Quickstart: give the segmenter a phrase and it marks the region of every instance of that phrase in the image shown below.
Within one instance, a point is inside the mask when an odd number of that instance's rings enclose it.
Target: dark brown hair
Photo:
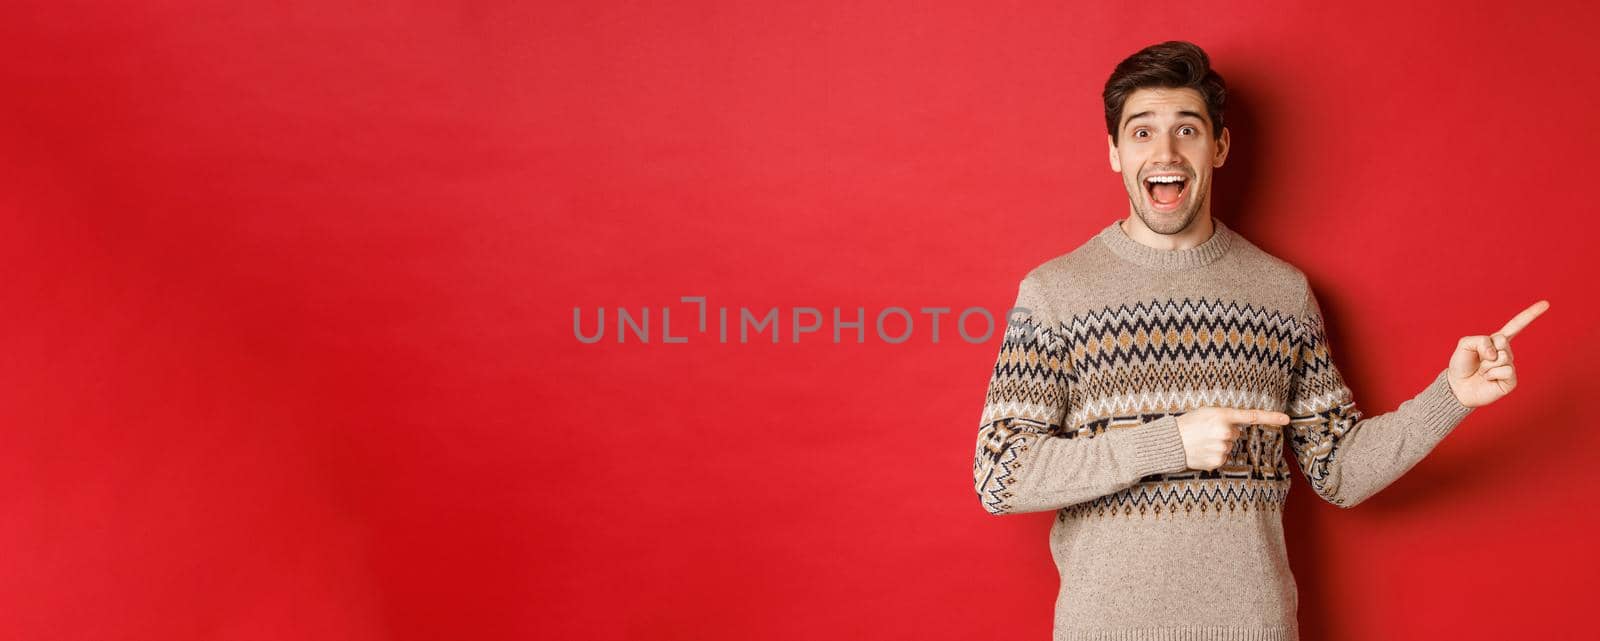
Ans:
[[[1124,105],[1128,96],[1140,88],[1189,88],[1198,91],[1205,102],[1214,138],[1219,138],[1224,125],[1224,111],[1226,90],[1223,78],[1210,67],[1209,57],[1199,46],[1184,41],[1169,41],[1147,47],[1128,57],[1118,64],[1107,81],[1103,93],[1104,106],[1108,133],[1116,143]]]

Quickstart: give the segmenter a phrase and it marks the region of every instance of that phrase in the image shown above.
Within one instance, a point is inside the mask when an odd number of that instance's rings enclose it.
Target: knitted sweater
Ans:
[[[1296,587],[1287,558],[1281,518],[1292,475],[1283,452],[1287,443],[1312,490],[1335,506],[1354,507],[1412,468],[1471,411],[1454,397],[1442,368],[1417,394],[1389,413],[1363,418],[1331,357],[1320,309],[1303,273],[1214,220],[1214,234],[1193,249],[1159,250],[1130,239],[1115,222],[1070,252],[1043,263],[1023,277],[986,394],[974,461],[975,486],[985,510],[995,515],[1055,510],[1049,540],[1061,581],[1055,607],[1054,640],[1220,639],[1297,640]],[[1189,470],[1176,416],[1203,406],[1263,409],[1289,413],[1290,426],[1244,426],[1225,464],[1212,471]]]

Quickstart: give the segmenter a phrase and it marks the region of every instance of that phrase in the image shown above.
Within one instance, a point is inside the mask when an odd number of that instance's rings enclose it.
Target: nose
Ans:
[[[1177,152],[1177,143],[1171,136],[1159,136],[1154,143],[1151,160],[1157,163],[1175,163],[1181,159]]]

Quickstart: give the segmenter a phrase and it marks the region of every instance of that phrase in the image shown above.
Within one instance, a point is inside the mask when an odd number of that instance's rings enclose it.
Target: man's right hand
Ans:
[[[1223,465],[1235,442],[1242,433],[1241,426],[1256,424],[1287,425],[1291,420],[1286,413],[1262,410],[1210,407],[1203,407],[1179,415],[1177,421],[1186,455],[1186,463],[1189,468],[1199,470],[1213,470]]]

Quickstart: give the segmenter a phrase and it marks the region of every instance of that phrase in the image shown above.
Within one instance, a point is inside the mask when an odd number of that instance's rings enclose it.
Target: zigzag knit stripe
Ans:
[[[1057,519],[1112,516],[1157,517],[1164,515],[1217,515],[1254,510],[1279,511],[1286,501],[1290,485],[1282,481],[1226,480],[1218,482],[1198,483],[1179,481],[1142,483],[1126,490],[1067,507],[1057,512]]]
[[[1321,492],[1335,490],[1333,441],[1359,417],[1331,359],[1319,314],[1298,316],[1245,303],[1199,298],[1148,301],[1089,311],[1059,322],[1023,313],[1009,319],[986,398],[973,470],[980,494],[989,505],[1003,505],[1009,485],[1014,482],[1019,452],[1038,437],[1095,438],[1110,429],[1138,424],[1197,406],[1276,408],[1287,398],[1297,422],[1286,430],[1251,426],[1220,469],[1151,476],[1148,481],[1170,483],[1158,492],[1144,483],[1075,508],[1075,515],[1115,515],[1204,513],[1218,505],[1230,509],[1275,509],[1287,495],[1291,475],[1282,450],[1283,438],[1289,437],[1314,488]],[[1192,481],[1222,482],[1211,490]]]

